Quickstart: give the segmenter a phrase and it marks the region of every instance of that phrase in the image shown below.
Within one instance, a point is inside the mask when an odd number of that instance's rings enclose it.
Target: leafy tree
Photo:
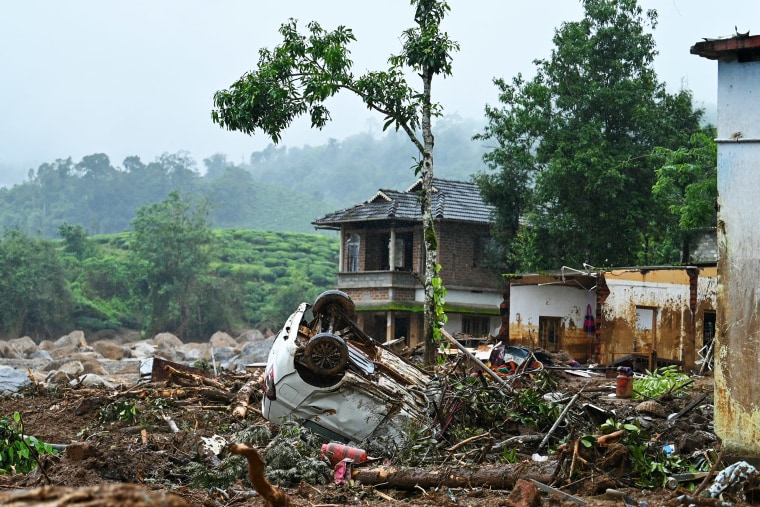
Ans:
[[[658,222],[651,220],[656,163],[651,155],[654,147],[678,148],[698,129],[702,111],[693,109],[690,91],[683,90],[671,96],[654,73],[655,40],[646,27],[656,27],[657,13],[652,10],[644,12],[635,0],[582,0],[586,16],[581,21],[564,23],[555,32],[552,57],[535,61],[538,73],[530,81],[519,75],[509,83],[499,78],[494,81],[500,92],[501,107],[486,107],[487,127],[477,138],[496,144],[485,158],[490,170],[476,176],[486,200],[497,207],[496,234],[506,245],[514,237],[506,258],[510,270],[551,268],[564,264],[625,265],[634,263],[644,238]],[[525,219],[525,227],[519,227],[519,217]]]
[[[431,126],[431,117],[441,115],[441,107],[431,100],[431,86],[434,75],[451,75],[451,53],[459,48],[439,27],[449,8],[448,3],[440,0],[410,0],[415,9],[415,27],[402,32],[403,49],[401,54],[389,57],[389,70],[369,72],[356,78],[353,74],[347,45],[356,39],[351,30],[342,26],[329,33],[315,22],[308,23],[309,36],[298,33],[296,21],[292,19],[279,28],[284,42],[273,50],[261,49],[257,68],[242,77],[227,90],[218,91],[214,97],[213,121],[225,128],[251,134],[260,129],[276,143],[280,140],[282,131],[298,116],[309,113],[313,127],[322,128],[331,117],[324,101],[344,88],[359,96],[368,108],[382,113],[385,117],[384,130],[392,126],[405,132],[422,156],[414,171],[422,176],[421,201],[426,252],[425,273],[425,363],[432,364],[435,355],[434,336],[440,324],[437,320],[433,284],[437,266],[437,243],[431,208],[434,139]],[[410,87],[404,76],[404,68],[412,69],[422,78],[422,92]]]
[[[670,231],[673,236],[680,239],[680,262],[684,264],[689,263],[691,233],[696,229],[715,227],[717,222],[717,145],[714,140],[716,133],[712,127],[692,135],[687,146],[676,149],[659,148],[655,150],[655,155],[662,165],[656,172],[656,181],[653,190],[656,201],[667,209],[669,214],[663,222],[662,230]]]
[[[35,337],[50,337],[68,328],[70,322],[69,318],[72,299],[66,283],[65,273],[52,241],[32,238],[17,230],[10,230],[5,233],[0,241],[0,271],[3,275],[0,279],[0,326],[6,336],[14,338],[24,335]]]
[[[131,241],[131,250],[144,264],[148,290],[149,306],[147,332],[149,336],[162,331],[172,332],[184,340],[203,327],[204,312],[202,308],[205,296],[201,290],[201,280],[209,270],[212,235],[207,223],[208,203],[201,201],[193,202],[176,192],[171,192],[166,200],[139,208],[132,224],[134,234]]]
[[[72,225],[65,222],[58,227],[59,236],[64,240],[64,251],[75,256],[79,260],[83,259],[88,255],[89,247],[87,240],[87,231],[80,225]]]

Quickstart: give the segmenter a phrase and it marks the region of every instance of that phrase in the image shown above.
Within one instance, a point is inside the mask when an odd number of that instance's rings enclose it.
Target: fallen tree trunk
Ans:
[[[261,380],[260,376],[256,376],[245,383],[237,392],[234,397],[234,406],[232,414],[236,419],[244,419],[246,416],[249,409],[249,403],[252,396],[255,391],[261,387]]]
[[[542,482],[549,482],[553,471],[553,464],[537,472],[532,472],[523,464],[517,463],[490,467],[480,466],[469,469],[459,466],[437,470],[425,468],[408,468],[400,469],[393,467],[367,468],[355,468],[352,473],[352,479],[356,480],[369,485],[382,485],[399,489],[432,488],[443,486],[450,487],[479,487],[497,489],[512,489],[518,479],[532,479]]]

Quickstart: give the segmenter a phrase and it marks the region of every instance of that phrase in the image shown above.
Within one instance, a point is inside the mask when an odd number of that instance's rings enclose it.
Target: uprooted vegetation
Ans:
[[[31,384],[21,398],[5,397],[0,402],[2,436],[19,448],[22,434],[37,439],[22,447],[36,460],[24,472],[18,451],[0,479],[1,484],[22,489],[45,485],[76,486],[134,482],[152,490],[170,490],[197,505],[235,505],[249,497],[252,490],[243,457],[225,451],[228,443],[245,442],[260,449],[266,463],[266,478],[275,485],[289,490],[295,506],[317,503],[385,503],[389,497],[425,506],[434,492],[452,498],[467,496],[472,505],[490,504],[521,477],[530,477],[560,492],[587,500],[604,494],[610,489],[657,495],[663,501],[697,489],[707,471],[719,468],[719,442],[712,432],[711,378],[689,377],[669,369],[636,376],[633,399],[616,398],[613,378],[579,369],[540,366],[504,376],[504,386],[460,363],[441,371],[438,378],[442,395],[432,418],[407,429],[408,441],[402,445],[380,440],[354,443],[367,451],[372,461],[353,464],[353,478],[336,485],[334,469],[319,449],[327,440],[294,423],[274,425],[261,418],[257,410],[262,394],[259,383],[250,376],[225,372],[212,379],[176,374],[161,382],[145,382],[117,389]],[[230,415],[239,400],[234,396],[246,385],[254,385],[243,418]],[[751,483],[728,498],[741,503],[744,493],[751,499],[755,488]],[[667,489],[677,477],[677,490]],[[486,498],[471,500],[474,491]]]

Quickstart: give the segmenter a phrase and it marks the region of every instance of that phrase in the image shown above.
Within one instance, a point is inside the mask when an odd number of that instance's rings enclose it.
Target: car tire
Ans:
[[[337,307],[348,319],[353,319],[355,308],[354,303],[346,293],[338,290],[329,290],[322,293],[316,298],[312,308],[312,312],[315,317],[319,317],[334,314]]]
[[[318,375],[330,376],[339,374],[344,370],[348,362],[349,355],[347,346],[343,339],[330,333],[319,333],[313,337],[306,343],[303,353],[303,363],[309,370]]]

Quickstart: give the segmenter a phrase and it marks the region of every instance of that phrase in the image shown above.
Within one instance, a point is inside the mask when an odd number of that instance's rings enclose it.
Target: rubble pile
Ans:
[[[331,439],[296,421],[267,421],[261,414],[266,357],[275,338],[249,335],[236,339],[218,333],[206,344],[183,344],[169,335],[127,343],[111,340],[89,344],[79,331],[48,345],[24,339],[0,343],[4,395],[0,399],[0,435],[10,445],[21,445],[14,436],[34,436],[34,466],[24,474],[0,460],[0,503],[7,505],[69,505],[73,494],[90,500],[92,505],[109,505],[110,498],[125,498],[119,505],[346,505],[385,505],[399,500],[411,505],[537,505],[543,503],[605,505],[745,505],[757,500],[756,470],[749,464],[726,464],[712,426],[712,377],[665,370],[654,374],[572,363],[565,354],[550,354],[540,350],[495,348],[485,362],[464,347],[428,375],[437,395],[431,397],[430,413],[405,429],[405,442],[374,436],[371,440],[354,442]],[[621,388],[620,377],[630,376],[630,393]],[[351,376],[352,389],[361,389],[362,382]],[[366,369],[349,375],[370,375]],[[146,494],[138,499],[137,486]]]

